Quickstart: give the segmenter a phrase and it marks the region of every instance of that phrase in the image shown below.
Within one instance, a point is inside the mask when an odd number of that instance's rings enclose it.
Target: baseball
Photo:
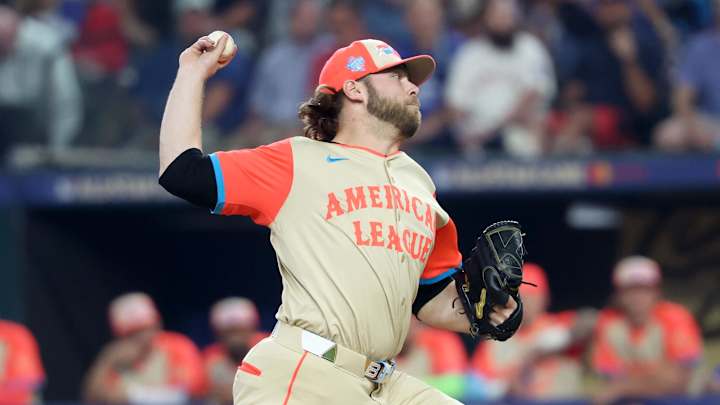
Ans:
[[[218,61],[221,63],[227,62],[232,56],[234,52],[236,46],[232,36],[223,31],[217,30],[208,35],[208,37],[215,45],[225,34],[228,38],[225,47]]]

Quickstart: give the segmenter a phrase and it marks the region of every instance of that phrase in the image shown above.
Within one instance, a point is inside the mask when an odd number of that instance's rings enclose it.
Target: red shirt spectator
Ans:
[[[208,384],[207,391],[208,398],[219,403],[233,403],[232,388],[238,367],[242,367],[242,361],[249,350],[269,334],[258,331],[259,321],[259,315],[253,302],[245,298],[231,297],[220,301],[212,307],[210,315],[211,325],[215,332],[218,342],[206,348],[203,352],[204,370]]]
[[[639,256],[622,259],[617,265],[612,276],[615,287],[614,307],[602,311],[596,330],[592,363],[595,371],[606,378],[606,382],[596,396],[595,401],[600,404],[611,403],[621,398],[650,397],[660,395],[674,395],[686,393],[693,368],[700,361],[702,350],[702,341],[699,329],[691,314],[682,306],[662,300],[660,289],[661,277],[659,265],[651,259]]]
[[[199,397],[203,393],[205,386],[201,357],[197,348],[190,339],[180,334],[161,330],[160,317],[151,298],[143,293],[130,293],[117,298],[110,304],[110,322],[116,339],[105,347],[88,374],[85,389],[85,399],[90,402],[123,403],[163,402],[168,404],[185,402],[191,397]]]
[[[551,399],[577,397],[581,392],[582,365],[580,359],[582,342],[592,329],[591,325],[585,326],[588,316],[591,324],[594,319],[594,315],[583,312],[570,311],[554,314],[546,312],[549,298],[549,287],[543,268],[528,262],[523,269],[523,279],[538,286],[522,285],[520,291],[524,304],[525,315],[521,327],[513,338],[505,342],[487,341],[480,344],[471,360],[473,369],[497,387],[497,394],[518,396],[533,399]]]
[[[202,373],[201,358],[197,348],[190,339],[179,333],[167,332],[160,332],[153,338],[151,351],[145,358],[134,364],[128,369],[120,372],[112,371],[108,373],[106,383],[112,389],[119,387],[128,391],[131,401],[136,394],[141,397],[155,393],[171,391],[182,392],[196,397],[202,394],[204,386],[204,378]]]
[[[0,320],[0,405],[23,405],[33,403],[34,395],[43,383],[45,379],[45,375],[36,341],[30,331],[22,325],[13,322]]]
[[[464,389],[464,374],[467,369],[467,354],[459,336],[453,332],[427,327],[413,319],[410,331],[405,344],[397,359],[398,367],[409,374],[423,380],[429,384],[455,398],[462,396]]]
[[[680,305],[666,301],[661,301],[655,305],[647,322],[642,326],[634,327],[622,313],[615,309],[602,310],[598,323],[595,347],[592,359],[594,369],[604,376],[617,377],[632,375],[640,376],[649,373],[667,363],[671,363],[689,367],[697,365],[702,355],[702,340],[698,325],[690,313]]]
[[[126,65],[128,57],[128,46],[123,34],[121,17],[118,11],[113,5],[103,2],[95,2],[89,8],[80,28],[80,35],[73,48],[74,57],[83,70],[91,70],[95,73],[101,73],[112,74],[117,73]]]

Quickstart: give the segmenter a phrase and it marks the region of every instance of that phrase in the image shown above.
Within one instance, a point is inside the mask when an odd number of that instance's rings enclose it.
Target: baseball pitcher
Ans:
[[[490,225],[481,233],[471,254],[463,261],[457,246],[456,225],[435,199],[435,185],[422,167],[399,149],[403,142],[414,135],[421,122],[418,88],[433,72],[436,64],[430,56],[422,55],[404,59],[387,43],[371,39],[357,41],[336,51],[325,63],[314,95],[298,108],[305,134],[256,148],[206,154],[202,153],[201,112],[204,82],[230,61],[218,62],[228,37],[215,42],[204,36],[181,54],[177,78],[170,93],[160,132],[160,184],[173,194],[221,215],[244,215],[269,229],[283,283],[282,301],[272,335],[255,346],[240,363],[233,387],[234,404],[454,404],[458,402],[395,368],[394,358],[402,347],[413,315],[430,326],[501,340],[509,338],[519,326],[523,309],[518,295],[524,251],[519,223],[507,221]]]

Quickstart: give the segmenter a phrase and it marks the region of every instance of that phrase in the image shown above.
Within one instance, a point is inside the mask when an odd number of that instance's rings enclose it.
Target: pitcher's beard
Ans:
[[[377,118],[394,126],[399,130],[401,136],[405,139],[411,138],[417,131],[421,122],[421,117],[419,107],[411,104],[405,104],[386,98],[380,97],[373,85],[368,80],[367,84],[369,97],[367,107],[369,113]]]

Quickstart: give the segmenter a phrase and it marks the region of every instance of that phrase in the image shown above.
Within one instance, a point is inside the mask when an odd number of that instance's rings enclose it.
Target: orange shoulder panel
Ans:
[[[457,230],[455,225],[450,217],[447,223],[436,231],[436,236],[434,246],[421,277],[421,283],[431,283],[440,280],[450,271],[453,271],[461,264],[462,256],[458,249],[457,234]]]
[[[224,215],[242,215],[249,216],[255,222],[261,225],[267,225],[271,224],[282,207],[290,191],[293,180],[293,156],[291,142],[291,138],[252,149],[245,149],[211,154],[211,158],[215,172],[218,193],[216,209],[212,212]]]

